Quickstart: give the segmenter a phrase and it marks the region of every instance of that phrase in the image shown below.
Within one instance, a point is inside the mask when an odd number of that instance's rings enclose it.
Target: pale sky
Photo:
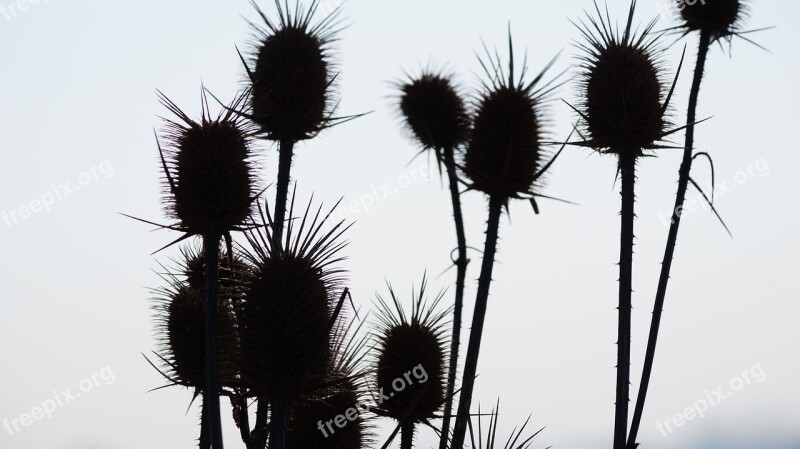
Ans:
[[[159,287],[158,264],[177,254],[177,247],[151,257],[150,253],[178,236],[121,217],[119,211],[162,222],[158,166],[153,130],[165,113],[154,93],[159,88],[191,115],[199,115],[201,82],[221,98],[231,98],[242,85],[243,71],[234,47],[246,44],[254,11],[247,0],[143,0],[135,2],[27,1],[0,0],[0,147],[3,154],[0,175],[0,241],[5,256],[0,260],[0,419],[15,420],[45,404],[53,410],[13,432],[0,428],[1,449],[112,449],[196,447],[198,412],[186,390],[147,391],[162,384],[159,376],[140,355],[155,349],[149,287]],[[800,166],[800,148],[789,132],[800,124],[799,2],[754,0],[746,28],[777,27],[751,36],[771,52],[736,39],[730,57],[718,47],[711,49],[698,115],[713,118],[697,128],[697,147],[715,156],[718,206],[735,237],[731,240],[710,212],[700,207],[684,216],[640,441],[648,448],[797,449],[800,445],[800,374],[797,277],[800,272],[796,175],[789,173]],[[504,52],[509,21],[520,58],[525,47],[532,73],[563,50],[553,74],[575,63],[577,30],[568,22],[592,7],[591,0],[523,1],[350,0],[343,8],[348,26],[337,43],[343,114],[374,112],[299,146],[293,172],[301,199],[372,201],[370,209],[353,211],[347,267],[355,300],[365,311],[387,278],[403,293],[427,271],[434,277],[446,269],[455,242],[449,196],[436,174],[424,180],[425,158],[411,160],[418,150],[399,126],[392,82],[428,63],[452,70],[468,92],[475,92],[480,68],[474,53],[484,41]],[[511,219],[504,216],[474,399],[488,409],[500,397],[503,436],[533,413],[532,428],[547,426],[532,447],[569,449],[610,447],[613,424],[619,210],[614,159],[570,148],[554,166],[545,192],[580,205],[541,201],[541,215],[535,216],[526,202],[511,203]],[[666,150],[640,163],[636,231],[632,392],[636,392],[666,231],[664,220],[673,203],[681,150]],[[696,35],[673,45],[664,60],[674,71],[684,42],[688,42],[687,63],[676,90],[676,116],[683,121],[696,48]],[[469,246],[482,247],[487,203],[480,193],[464,195]],[[568,83],[555,95],[551,129],[553,138],[565,138],[575,117],[563,102],[576,100],[576,84]],[[717,390],[727,397],[678,427],[673,418]],[[641,0],[635,20],[642,24],[667,9],[667,0]],[[481,255],[471,252],[466,317],[469,323]],[[277,160],[275,148],[263,147],[264,180],[274,181]],[[226,447],[243,448],[225,406]],[[624,20],[628,0],[609,0],[612,16]],[[711,182],[706,164],[699,162],[693,174],[704,186]],[[453,270],[431,282],[432,291],[452,285]],[[435,446],[433,431],[422,431],[418,447]],[[660,432],[656,422],[672,422],[671,432]],[[272,2],[258,2],[273,17]],[[665,15],[660,27],[672,26],[673,18]]]

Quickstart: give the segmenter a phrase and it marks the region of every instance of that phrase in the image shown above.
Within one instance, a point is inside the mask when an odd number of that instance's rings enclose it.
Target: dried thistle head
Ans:
[[[440,157],[443,150],[454,151],[467,141],[470,122],[465,103],[450,75],[445,73],[431,70],[424,70],[420,75],[414,78],[410,77],[398,86],[400,91],[399,108],[406,125],[416,140],[426,149],[433,149]]]
[[[449,349],[444,324],[450,310],[437,310],[444,295],[443,291],[428,304],[425,295],[427,281],[424,277],[418,292],[412,290],[413,301],[410,317],[404,310],[390,284],[388,288],[391,303],[377,295],[378,314],[375,353],[375,368],[374,391],[386,395],[379,407],[379,413],[401,422],[426,422],[435,418],[445,399],[446,369],[445,355]]]
[[[709,34],[712,42],[722,39],[730,40],[733,36],[740,32],[742,23],[747,15],[747,5],[745,0],[697,0],[693,2],[682,2],[676,6],[686,32],[698,31]]]
[[[178,120],[166,119],[164,136],[167,143],[163,149],[159,146],[165,176],[163,188],[166,214],[179,221],[177,227],[189,234],[224,233],[237,228],[249,217],[257,186],[252,141],[253,132],[244,121],[232,112],[245,101],[245,95],[241,95],[228,106],[226,111],[215,118],[210,117],[206,98],[204,93],[202,113],[199,121],[192,119],[164,95],[159,93],[161,103],[176,116]]]
[[[277,21],[270,19],[253,1],[253,5],[264,22],[262,26],[251,23],[254,31],[254,40],[249,60],[245,62],[252,94],[250,107],[252,120],[257,124],[261,131],[268,139],[298,141],[313,137],[336,121],[332,116],[337,101],[334,97],[335,64],[332,59],[331,44],[335,41],[339,23],[339,8],[314,24],[315,15],[320,5],[319,0],[313,0],[306,11],[298,2],[293,10],[289,9],[289,3],[274,0],[279,16]]]
[[[605,153],[637,157],[642,156],[645,150],[658,148],[661,140],[667,135],[670,124],[667,116],[668,86],[664,79],[664,72],[660,58],[663,51],[657,44],[661,34],[652,32],[656,22],[654,19],[639,35],[632,28],[632,24],[636,3],[632,0],[626,27],[621,35],[609,22],[608,13],[604,16],[595,2],[598,18],[587,15],[588,25],[582,21],[579,27],[587,42],[576,44],[585,53],[580,57],[582,72],[580,78],[581,97],[579,111],[586,137],[581,144]]]
[[[472,122],[472,129],[464,157],[463,172],[471,183],[471,188],[492,196],[506,199],[527,197],[534,194],[540,188],[546,151],[543,147],[546,122],[546,103],[555,88],[552,81],[542,84],[541,80],[556,60],[551,61],[532,81],[526,81],[527,64],[523,63],[519,76],[515,71],[512,40],[509,32],[509,48],[510,56],[507,75],[498,56],[492,56],[487,49],[487,61],[480,62],[490,80],[483,83],[483,92],[477,100]]]
[[[289,427],[287,437],[287,448],[322,449],[362,449],[368,440],[368,431],[366,418],[361,414],[365,411],[359,406],[364,403],[362,390],[353,381],[343,381],[327,389],[324,393],[302,399],[293,405],[290,411]],[[337,420],[339,416],[345,417],[347,423],[341,428],[332,422]],[[329,428],[325,426],[328,422],[332,423]],[[320,430],[320,423],[324,426]]]
[[[299,223],[294,220],[288,222],[284,243],[279,245],[273,240],[269,218],[262,216],[263,226],[246,234],[250,248],[244,254],[253,267],[246,282],[246,287],[239,310],[240,362],[243,381],[259,395],[273,396],[277,393],[291,399],[298,398],[323,384],[328,378],[331,356],[332,324],[338,320],[333,311],[342,294],[343,270],[336,265],[344,259],[338,253],[347,244],[339,239],[347,228],[341,221],[327,228],[330,214],[321,217],[322,208],[312,212],[310,203]],[[294,216],[294,202],[289,215]]]
[[[162,277],[169,285],[155,291],[157,296],[155,305],[156,333],[160,348],[158,355],[162,362],[162,374],[174,384],[202,390],[205,386],[205,322],[204,295],[205,287],[202,255],[195,248],[183,249],[176,269],[169,269]],[[218,315],[220,354],[220,379],[223,387],[237,386],[238,372],[236,365],[237,341],[234,307],[242,290],[239,277],[247,269],[245,262],[236,257],[232,258],[237,269],[231,272],[228,254],[220,252],[220,258]]]

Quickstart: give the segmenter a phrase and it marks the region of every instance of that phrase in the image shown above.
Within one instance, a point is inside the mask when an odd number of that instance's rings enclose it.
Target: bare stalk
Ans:
[[[220,388],[218,360],[219,355],[218,334],[218,300],[219,248],[221,237],[219,233],[208,233],[203,236],[203,245],[205,269],[205,345],[206,367],[206,387],[204,391],[203,408],[206,415],[210,441],[212,449],[223,449],[220,410],[220,402],[219,398]]]

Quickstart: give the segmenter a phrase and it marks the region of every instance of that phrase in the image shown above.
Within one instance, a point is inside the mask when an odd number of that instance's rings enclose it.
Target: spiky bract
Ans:
[[[466,141],[469,131],[469,116],[467,112],[465,103],[455,86],[450,76],[444,73],[427,70],[417,77],[409,79],[400,85],[400,110],[407,126],[416,140],[420,142],[426,149],[434,149],[438,153],[444,150],[455,150]]]
[[[252,89],[251,118],[259,127],[261,132],[271,139],[297,141],[311,138],[330,125],[336,102],[334,95],[334,66],[331,47],[337,33],[339,8],[315,24],[311,23],[319,7],[319,0],[312,1],[307,11],[298,4],[293,11],[289,9],[289,4],[275,0],[279,16],[278,21],[272,20],[253,3],[264,22],[264,27],[252,24],[255,34],[248,69],[249,82]]]
[[[652,21],[639,35],[631,28],[636,2],[632,0],[626,28],[621,34],[613,29],[596,4],[597,18],[588,15],[589,26],[581,20],[581,30],[587,42],[576,44],[585,52],[580,58],[582,63],[580,112],[586,137],[582,144],[602,152],[637,157],[642,156],[644,150],[658,148],[661,140],[668,134],[669,122],[666,115],[668,85],[663,80],[663,70],[659,58],[663,50],[657,46],[661,34],[652,32],[656,22]]]
[[[425,422],[433,418],[443,404],[446,384],[446,365],[445,358],[448,343],[445,333],[445,319],[450,310],[437,310],[444,292],[440,293],[432,302],[428,303],[425,298],[426,281],[424,277],[418,293],[412,289],[413,302],[410,317],[406,313],[391,286],[388,287],[391,300],[391,304],[378,295],[377,304],[379,308],[375,363],[375,390],[391,397],[380,404],[380,413],[401,422]]]
[[[162,164],[165,172],[164,186],[166,209],[168,215],[178,220],[180,228],[190,234],[225,233],[240,226],[249,216],[257,185],[252,144],[252,131],[245,122],[233,112],[245,102],[245,95],[241,95],[228,106],[226,111],[215,118],[210,116],[204,94],[202,115],[199,121],[192,119],[161,93],[160,101],[177,117],[177,121],[165,119],[165,136],[167,144],[161,151]]]
[[[325,381],[329,373],[333,330],[331,326],[334,307],[342,292],[341,287],[343,270],[334,266],[343,259],[338,253],[346,243],[339,240],[346,228],[341,221],[324,231],[329,215],[321,217],[321,208],[313,213],[310,203],[297,227],[294,221],[289,221],[284,243],[280,246],[273,241],[269,219],[262,216],[263,226],[246,234],[251,248],[246,252],[248,260],[253,266],[239,313],[239,327],[242,377],[245,384],[261,395],[273,396],[276,392],[287,398],[296,398],[314,389]],[[293,203],[289,216],[294,216]]]

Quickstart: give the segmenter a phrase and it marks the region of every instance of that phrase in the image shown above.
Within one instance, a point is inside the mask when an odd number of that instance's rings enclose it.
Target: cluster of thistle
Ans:
[[[207,95],[203,94],[201,117],[195,121],[162,93],[161,102],[175,117],[166,120],[159,142],[165,212],[176,223],[163,227],[183,233],[173,244],[200,237],[202,248],[190,243],[162,274],[166,286],[155,290],[156,337],[159,343],[154,364],[170,385],[188,388],[202,399],[200,448],[223,448],[219,398],[227,397],[242,440],[249,449],[363,448],[370,440],[370,420],[379,414],[403,424],[433,421],[443,401],[446,341],[443,335],[444,313],[434,313],[438,300],[428,306],[422,301],[424,284],[408,318],[395,298],[396,310],[384,306],[373,333],[361,332],[364,320],[349,312],[343,235],[350,226],[330,219],[333,209],[295,207],[295,198],[281,205],[281,191],[288,191],[288,166],[279,176],[277,210],[288,212],[288,220],[271,214],[269,205],[262,201],[256,149],[258,140],[280,141],[281,161],[295,142],[311,138],[338,121],[332,116],[335,78],[331,52],[338,10],[315,25],[311,22],[318,5],[315,0],[308,9],[291,10],[278,1],[279,21],[272,21],[258,9],[267,27],[258,27],[251,57],[242,59],[248,75],[246,89],[214,117],[209,110]],[[410,383],[398,392],[390,388],[414,370],[425,373],[425,383]],[[368,395],[392,390],[390,396],[368,413],[362,407]]]

